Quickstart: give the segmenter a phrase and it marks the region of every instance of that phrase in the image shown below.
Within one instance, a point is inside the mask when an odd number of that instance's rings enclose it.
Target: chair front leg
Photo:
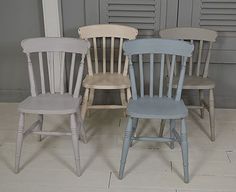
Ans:
[[[78,138],[79,138],[77,129],[78,131],[77,123],[76,114],[71,114],[70,117],[70,122],[72,137],[72,141],[74,154],[76,167],[76,175],[79,176],[80,176],[80,162],[79,147],[79,143]]]
[[[83,101],[81,111],[81,116],[84,121],[86,115],[88,102],[89,90],[87,87],[84,94]]]
[[[215,114],[214,99],[214,91],[215,90],[211,89],[209,91],[209,108],[210,124],[211,140],[211,141],[215,141]]]
[[[136,131],[138,124],[138,120],[140,119],[136,118],[133,118],[132,121],[132,135],[130,135],[136,137]],[[130,147],[134,146],[133,145],[133,141],[131,139],[130,143]]]
[[[171,119],[170,122],[170,138],[174,138],[173,131],[175,129],[176,125],[176,123],[174,119]],[[174,141],[170,142],[170,148],[173,149],[174,149]]]
[[[39,114],[38,117],[39,122],[40,120],[39,129],[38,127],[39,131],[42,131],[43,125],[43,114]],[[39,135],[38,140],[40,142],[41,142],[43,137],[41,136],[43,135]]]
[[[24,119],[25,117],[24,113],[20,113],[19,120],[19,126],[17,132],[16,150],[15,157],[15,173],[18,173],[19,171],[20,160],[22,148],[23,140],[24,123]]]
[[[131,140],[132,132],[132,119],[133,118],[129,117],[127,127],[125,131],[124,137],[123,146],[121,157],[120,164],[119,175],[119,179],[122,179],[124,175],[125,164],[126,162],[127,157],[130,144]]]
[[[185,121],[185,119],[181,119],[181,127],[180,134],[181,142],[182,156],[183,162],[184,178],[184,182],[187,183],[189,182],[189,173],[188,156],[188,146],[187,135],[187,131]]]
[[[131,89],[129,88],[127,88],[126,92],[127,98],[127,102],[128,104],[130,97],[131,99]]]

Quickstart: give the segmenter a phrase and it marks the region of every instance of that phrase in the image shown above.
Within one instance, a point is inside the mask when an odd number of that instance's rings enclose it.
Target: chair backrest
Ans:
[[[143,62],[143,57],[148,57],[150,61],[149,66],[149,96],[152,97],[154,96],[154,75],[159,75],[154,73],[154,59],[160,58],[160,70],[159,91],[158,96],[161,97],[165,96],[165,95],[169,97],[173,97],[172,92],[172,86],[174,69],[176,62],[176,57],[181,57],[182,60],[180,76],[176,93],[175,100],[180,100],[181,96],[182,89],[186,63],[187,57],[190,57],[194,48],[194,46],[186,42],[179,41],[175,40],[168,40],[155,38],[153,39],[142,39],[129,41],[125,42],[123,47],[126,56],[127,54],[129,58],[129,68],[131,84],[132,91],[132,95],[133,99],[144,96],[144,64],[149,64]],[[170,55],[172,58],[170,69],[169,84],[167,93],[164,93],[164,81],[165,59],[165,55]],[[132,60],[136,54],[138,57],[139,65],[138,65],[140,76],[139,74],[140,82],[140,95],[137,94],[136,79],[134,73],[134,69],[132,64]]]
[[[95,73],[115,73],[122,74],[125,76],[127,75],[128,61],[127,57],[123,58],[123,52],[122,48],[124,40],[130,40],[135,39],[138,33],[137,29],[127,26],[118,25],[110,24],[101,24],[97,25],[92,25],[88,26],[80,27],[78,31],[81,39],[89,40],[93,48],[93,51],[89,52],[87,56],[88,71],[89,75],[93,75]],[[110,60],[110,63],[107,67],[107,60]],[[114,56],[117,55],[117,57]],[[94,65],[91,64],[94,63]],[[114,64],[117,63],[117,65]]]
[[[41,94],[49,93],[54,94],[55,92],[55,84],[54,59],[54,54],[59,53],[61,57],[60,63],[56,63],[56,65],[60,65],[61,70],[60,77],[60,93],[63,94],[67,92],[75,97],[79,96],[84,64],[84,60],[90,45],[88,41],[72,38],[64,38],[50,37],[48,38],[36,38],[26,39],[21,42],[21,44],[23,51],[27,56],[29,76],[30,81],[31,95],[34,96]],[[71,59],[68,90],[66,90],[65,80],[66,68],[65,62],[65,58]],[[37,64],[39,69],[40,75],[40,83],[37,83],[36,78],[34,72],[36,67]],[[76,74],[75,67],[76,60],[78,53],[81,57],[80,64],[78,68],[78,72]],[[36,60],[37,60],[33,66],[32,60]],[[40,84],[41,90],[36,89],[40,86],[37,85]],[[36,58],[32,55],[36,54]],[[74,75],[77,74],[77,77]]]
[[[159,33],[161,38],[169,39],[182,40],[188,41],[195,46],[195,49],[192,57],[190,57],[188,67],[188,73],[186,73],[190,76],[194,75],[197,76],[207,77],[208,76],[208,72],[210,60],[212,46],[213,42],[215,42],[217,36],[216,32],[211,30],[200,28],[183,27],[181,28],[174,28],[162,30]],[[203,61],[203,53],[206,53],[205,61]],[[193,56],[197,56],[195,60]],[[194,62],[195,63],[197,64],[193,66]],[[175,69],[175,73],[176,75],[176,71]]]

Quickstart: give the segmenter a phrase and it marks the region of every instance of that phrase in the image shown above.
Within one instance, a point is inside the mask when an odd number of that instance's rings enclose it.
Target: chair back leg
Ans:
[[[176,123],[174,119],[171,119],[170,122],[170,138],[174,139],[172,138],[174,138],[173,131],[174,129],[175,131]],[[170,142],[170,148],[173,149],[174,149],[174,141],[172,142]]]
[[[23,140],[24,123],[24,113],[20,113],[19,122],[19,126],[17,132],[17,139],[16,146],[15,161],[15,172],[18,173],[19,171],[20,160],[22,148]]]
[[[39,122],[40,121],[38,129],[40,131],[42,131],[43,125],[43,114],[39,114],[38,117]],[[38,141],[41,142],[43,138],[43,136],[41,135],[38,136]]]
[[[215,141],[215,114],[214,99],[214,90],[212,89],[210,89],[209,94],[209,107],[210,123],[210,127],[211,137],[211,141]]]

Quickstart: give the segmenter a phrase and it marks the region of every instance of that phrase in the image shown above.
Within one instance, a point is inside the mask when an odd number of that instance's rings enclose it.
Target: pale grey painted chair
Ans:
[[[195,45],[195,48],[193,56],[196,54],[197,58],[190,57],[188,67],[188,72],[186,75],[184,82],[183,89],[188,90],[199,90],[199,100],[200,106],[188,106],[188,108],[200,108],[201,114],[201,118],[204,118],[204,109],[207,109],[209,111],[210,125],[210,137],[213,142],[215,139],[215,129],[214,94],[215,82],[208,77],[208,72],[210,60],[212,44],[216,41],[217,33],[211,30],[200,28],[195,28],[185,27],[183,28],[177,28],[167,29],[160,31],[160,36],[165,39],[186,40],[190,42]],[[177,70],[175,70],[175,76],[173,82],[173,88],[177,88],[178,74]],[[204,101],[204,89],[209,91],[208,104]],[[160,137],[163,133],[164,125],[165,124],[163,120],[162,127],[160,130]]]
[[[21,44],[24,52],[27,56],[29,76],[31,95],[22,102],[19,105],[18,109],[20,113],[19,121],[19,125],[17,133],[16,151],[15,160],[15,173],[19,172],[20,159],[23,140],[29,133],[39,134],[39,140],[41,141],[41,135],[56,136],[68,135],[72,136],[72,140],[76,166],[76,174],[80,176],[80,167],[79,144],[78,140],[80,131],[84,140],[86,140],[83,124],[80,113],[81,96],[79,95],[81,84],[84,65],[84,58],[90,46],[88,41],[71,38],[34,38],[23,40]],[[43,131],[43,115],[50,115],[53,114],[66,115],[70,116],[70,124],[71,132],[53,132]],[[55,92],[55,80],[54,67],[49,60],[53,58],[54,53],[61,53],[61,63],[57,63],[61,66],[60,83],[60,92]],[[26,113],[35,114],[39,119],[31,125],[28,129],[25,129],[24,117]],[[65,79],[65,67],[66,69],[65,60],[70,58],[71,56],[70,73],[68,82],[68,86],[66,86]],[[39,67],[40,79],[40,83],[37,83],[34,72],[37,64]],[[77,58],[81,58],[77,73],[75,67]],[[36,59],[39,60],[32,65],[32,61],[36,61]]]
[[[165,40],[155,38],[157,39],[142,39],[125,42],[123,48],[126,54],[129,58],[129,72],[131,81],[132,97],[129,102],[127,107],[128,123],[125,133],[119,172],[119,178],[122,179],[124,174],[124,170],[127,156],[130,145],[133,140],[144,141],[171,142],[178,141],[182,149],[184,172],[184,181],[189,183],[188,160],[188,153],[187,132],[185,124],[185,118],[188,113],[187,109],[181,99],[181,95],[187,57],[191,56],[194,46],[188,43],[174,40]],[[170,137],[141,137],[134,136],[138,118],[150,119],[154,118],[170,120]],[[178,83],[176,94],[172,94],[172,83],[176,57],[181,57],[182,61],[180,77]],[[166,94],[163,88],[165,61],[165,54],[172,55],[171,67],[169,79],[169,88]],[[154,73],[154,60],[157,56],[161,58],[159,86],[159,90],[156,96],[154,92],[154,75],[159,75]],[[149,94],[145,96],[144,85],[144,64],[149,65],[143,62],[144,57],[150,57],[149,68],[150,69],[149,76]],[[140,77],[140,94],[138,94],[136,86],[136,79],[133,66],[132,59],[136,55],[138,56]],[[180,134],[175,130],[175,119],[181,119],[181,125]]]

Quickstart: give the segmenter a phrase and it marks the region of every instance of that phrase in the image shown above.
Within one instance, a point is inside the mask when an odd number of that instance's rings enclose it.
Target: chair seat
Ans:
[[[131,117],[140,118],[149,118],[170,119],[178,119],[186,117],[188,113],[188,111],[182,100],[178,101],[176,101],[172,98],[164,97],[161,98],[157,96],[152,97],[146,96],[143,97],[136,100],[131,99],[128,104],[127,112]]]
[[[87,75],[83,81],[83,85],[85,88],[102,89],[122,89],[129,88],[130,86],[130,81],[128,76],[124,76],[121,74],[114,73],[114,74],[107,73],[103,74],[99,73],[100,74],[95,74],[92,76]]]
[[[213,89],[215,86],[215,82],[208,78],[199,77],[195,76],[185,76],[184,81],[183,89]],[[178,81],[178,77],[175,77],[173,80],[173,88],[177,88]]]
[[[73,98],[71,95],[67,94],[61,94],[57,93],[59,94],[42,94],[34,97],[30,96],[20,103],[18,109],[19,111],[24,113],[41,114],[69,114],[76,113],[79,109],[79,108],[81,101],[81,97],[77,98]]]

